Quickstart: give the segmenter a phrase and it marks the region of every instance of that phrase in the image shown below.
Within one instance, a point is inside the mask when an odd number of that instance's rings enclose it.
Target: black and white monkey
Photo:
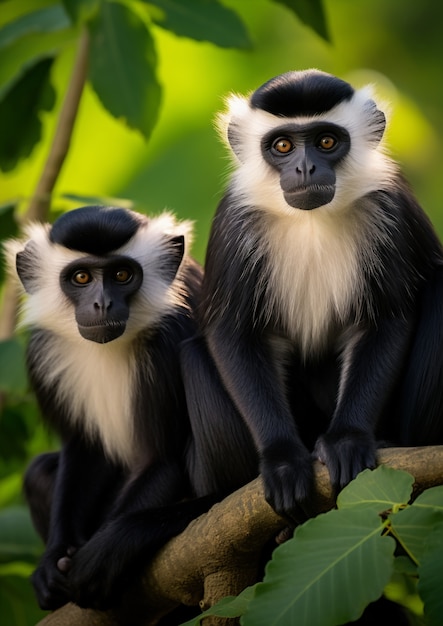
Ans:
[[[186,254],[192,226],[165,213],[152,219],[120,208],[86,207],[66,213],[52,225],[31,224],[22,241],[10,241],[6,253],[26,292],[23,323],[32,329],[28,350],[28,369],[43,415],[60,433],[63,445],[61,452],[42,455],[32,463],[25,478],[25,490],[36,527],[46,542],[46,551],[32,579],[42,608],[54,609],[71,599],[83,606],[105,608],[114,602],[138,564],[173,535],[181,531],[206,503],[178,504],[172,516],[161,508],[191,495],[184,459],[190,430],[179,364],[179,342],[195,332],[194,300],[201,283],[201,268]]]
[[[365,468],[375,466],[378,441],[384,440],[394,445],[443,444],[443,251],[434,229],[382,145],[386,117],[376,104],[369,88],[355,90],[346,81],[316,70],[285,73],[265,83],[248,98],[230,97],[228,112],[220,118],[223,131],[236,160],[230,185],[216,212],[208,245],[202,289],[201,324],[204,341],[189,345],[187,371],[202,371],[195,391],[191,375],[186,382],[198,451],[194,461],[212,469],[212,475],[206,474],[200,492],[247,480],[254,474],[254,462],[263,476],[267,499],[277,512],[297,518],[301,509],[308,508],[313,486],[312,456],[327,464],[334,488],[340,489]],[[220,397],[213,382],[202,392],[203,371],[210,368],[205,344],[242,420],[224,401],[223,413],[219,411]],[[224,419],[208,421],[207,415],[219,413]],[[220,444],[226,431],[230,433],[226,449]],[[238,440],[238,454],[231,454]]]

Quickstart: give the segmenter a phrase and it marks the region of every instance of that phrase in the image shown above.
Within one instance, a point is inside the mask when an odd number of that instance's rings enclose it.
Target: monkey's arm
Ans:
[[[300,519],[301,510],[309,499],[313,486],[312,460],[309,453],[299,437],[284,391],[283,372],[279,372],[278,359],[273,352],[270,338],[258,337],[246,332],[238,333],[231,329],[211,329],[207,334],[208,344],[225,386],[250,430],[260,458],[259,468],[264,481],[266,499],[278,514]]]
[[[81,441],[73,439],[64,446],[60,454],[52,496],[52,502],[49,521],[43,520],[42,524],[49,527],[45,553],[33,575],[32,579],[41,608],[52,610],[67,602],[70,598],[66,575],[66,570],[69,566],[71,556],[87,539],[99,524],[108,503],[107,499],[116,488],[119,473],[106,462],[100,449],[86,447]],[[27,475],[28,491],[32,490],[33,484],[38,484],[37,467],[31,468]],[[37,493],[36,497],[46,495]]]
[[[337,405],[327,432],[318,438],[315,448],[314,455],[328,467],[333,488],[337,491],[345,487],[362,469],[376,467],[376,445],[375,434],[377,422],[395,386],[398,382],[406,361],[410,344],[413,327],[412,321],[398,318],[379,320],[377,327],[361,331],[349,345],[343,355],[343,363]]]
[[[215,501],[209,497],[192,500],[157,508],[141,508],[112,519],[99,530],[74,556],[68,578],[71,599],[79,606],[104,610],[112,607],[121,595],[130,585],[134,585],[144,566],[165,543],[174,536],[180,534],[192,520],[208,510]]]

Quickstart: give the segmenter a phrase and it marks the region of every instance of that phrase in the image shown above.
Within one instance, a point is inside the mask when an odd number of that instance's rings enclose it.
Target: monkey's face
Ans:
[[[68,341],[75,348],[76,342],[86,340],[101,344],[119,340],[119,344],[131,342],[142,333],[158,327],[162,318],[180,306],[186,306],[185,294],[179,270],[185,254],[185,236],[190,238],[191,226],[190,222],[178,222],[167,212],[152,218],[114,207],[84,207],[64,213],[54,224],[31,223],[26,226],[23,239],[9,241],[5,247],[11,273],[15,270],[26,294],[22,309],[22,325],[35,329],[42,329]]]
[[[317,70],[309,70],[298,72],[289,72],[270,80],[259,88],[248,99],[233,95],[229,98],[227,111],[218,118],[219,128],[235,156],[236,165],[230,190],[240,206],[252,206],[276,215],[293,216],[296,209],[304,212],[324,206],[326,213],[341,212],[352,207],[358,199],[390,183],[394,170],[385,157],[381,143],[386,123],[385,116],[373,100],[371,88],[366,88],[356,91],[346,82]]]
[[[280,184],[286,203],[295,208],[310,210],[330,203],[335,196],[336,176],[335,167],[348,154],[350,147],[350,137],[348,132],[340,126],[323,122],[313,122],[305,124],[286,124],[273,129],[263,137],[261,147],[263,158],[280,174]]]
[[[82,257],[69,264],[62,272],[60,276],[60,287],[75,308],[75,317],[79,332],[85,339],[99,343],[106,343],[120,337],[125,331],[127,321],[129,317],[131,300],[141,287],[143,280],[143,271],[139,263],[130,257],[118,255],[113,255],[105,257]]]

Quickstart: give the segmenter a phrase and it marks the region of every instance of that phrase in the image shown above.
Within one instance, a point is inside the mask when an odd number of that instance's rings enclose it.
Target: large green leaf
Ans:
[[[117,3],[106,2],[102,5],[100,13],[89,25],[91,36],[90,77],[93,87],[105,108],[116,118],[121,118],[131,127],[140,131],[145,137],[149,136],[157,120],[161,95],[161,90],[156,78],[156,56],[153,40],[146,23],[142,21],[138,15],[127,7]]]
[[[413,476],[403,471],[393,469],[386,466],[380,466],[374,470],[365,470],[358,475],[356,479],[349,484],[339,495],[337,499],[337,505],[339,509],[357,507],[361,510],[371,509],[379,513],[407,504],[411,496],[414,480]]]
[[[0,122],[1,126],[0,139],[0,169],[7,171],[11,170],[16,166],[18,161],[29,156],[36,144],[40,141],[42,133],[42,124],[40,118],[41,111],[50,111],[55,103],[55,92],[50,83],[50,75],[53,59],[48,58],[40,61],[28,69],[6,94],[0,102]]]
[[[326,40],[329,41],[329,36],[325,12],[324,11],[322,0],[275,0],[292,10],[299,18],[303,22],[314,30],[319,35]]]
[[[257,585],[254,598],[242,622],[246,626],[286,626],[293,623],[299,626],[311,626],[317,623],[326,626],[344,623],[358,618],[367,604],[379,597],[391,576],[393,569],[395,543],[392,538],[381,535],[382,525],[376,512],[355,510],[335,510],[307,522],[298,528],[293,539],[278,547],[267,568],[264,582]]]
[[[150,5],[154,5],[158,10],[152,11],[152,20],[164,28],[172,31],[177,35],[191,38],[200,41],[209,41],[221,47],[231,47],[246,48],[252,46],[245,26],[239,17],[235,12],[219,3],[218,0],[146,0]]]

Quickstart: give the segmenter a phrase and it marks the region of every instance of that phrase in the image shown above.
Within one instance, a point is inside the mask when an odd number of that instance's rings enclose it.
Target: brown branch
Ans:
[[[40,622],[39,626],[121,626],[128,625],[153,626],[164,615],[180,604],[199,605],[203,610],[227,595],[236,595],[245,587],[256,582],[259,556],[264,545],[287,525],[265,501],[261,479],[256,479],[215,506],[206,514],[192,522],[182,534],[170,541],[147,567],[142,582],[142,589],[134,590],[125,597],[120,608],[114,612],[99,612],[80,609],[72,604],[66,605]],[[409,472],[415,477],[415,494],[432,486],[443,484],[443,446],[415,448],[392,448],[379,451],[379,462]],[[317,513],[331,509],[334,505],[327,471],[323,465],[315,464],[317,498],[312,511]],[[205,625],[211,623],[222,623],[205,621]]]

